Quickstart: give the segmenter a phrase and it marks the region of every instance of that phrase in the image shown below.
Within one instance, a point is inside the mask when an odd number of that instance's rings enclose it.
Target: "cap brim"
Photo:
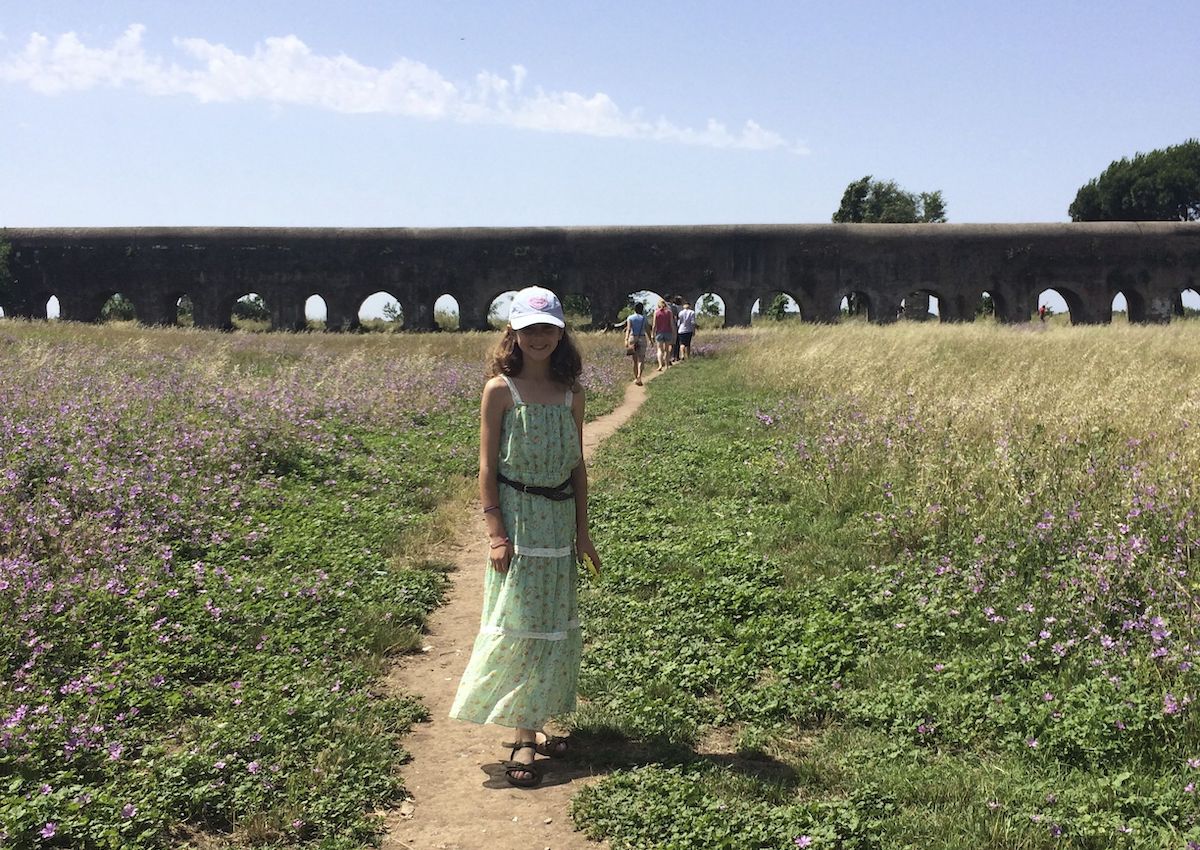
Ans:
[[[534,324],[550,324],[560,328],[565,328],[565,322],[561,319],[551,314],[545,313],[533,313],[510,319],[509,324],[515,330],[519,330]]]

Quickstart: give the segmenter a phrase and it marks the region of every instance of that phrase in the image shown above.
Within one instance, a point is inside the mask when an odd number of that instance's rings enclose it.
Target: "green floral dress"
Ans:
[[[505,527],[514,547],[514,557],[506,574],[487,566],[481,627],[450,712],[452,719],[539,730],[550,717],[574,711],[581,655],[581,639],[577,603],[577,573],[575,553],[575,501],[555,501],[500,484],[499,501]],[[535,486],[556,486],[565,481],[583,456],[571,407],[572,393],[567,390],[563,404],[523,403],[513,382],[505,376],[515,405],[504,414],[499,450],[499,473],[512,480]]]

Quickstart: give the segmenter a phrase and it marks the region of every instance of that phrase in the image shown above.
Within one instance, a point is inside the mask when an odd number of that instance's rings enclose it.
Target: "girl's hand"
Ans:
[[[601,559],[596,549],[589,536],[585,534],[577,536],[576,545],[576,549],[577,557],[583,562],[585,558],[590,559],[592,567],[594,568],[594,577],[598,578],[601,573]]]
[[[497,572],[504,573],[508,571],[513,553],[512,542],[506,537],[494,537],[490,539],[489,558],[489,563]]]

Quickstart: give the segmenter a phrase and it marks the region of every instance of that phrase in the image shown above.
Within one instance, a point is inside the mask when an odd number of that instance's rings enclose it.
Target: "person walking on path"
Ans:
[[[678,318],[678,342],[681,360],[686,360],[690,358],[690,349],[696,326],[696,315],[690,303],[685,302],[681,307]]]
[[[658,371],[664,371],[671,363],[671,350],[676,334],[676,327],[674,315],[668,306],[665,300],[660,299],[653,317],[653,326],[658,364]]]
[[[674,316],[676,329],[675,337],[672,342],[671,355],[671,362],[674,363],[680,361],[680,342],[678,332],[679,316],[684,303],[682,296],[675,294],[668,303],[668,306]]]
[[[627,317],[625,325],[625,344],[628,352],[632,346],[630,354],[633,364],[634,383],[639,386],[643,385],[642,376],[645,358],[650,340],[650,325],[644,313],[644,305],[640,302],[636,302],[634,306],[634,312]]]
[[[546,736],[543,728],[548,718],[575,710],[582,644],[578,615],[576,557],[589,559],[597,572],[601,563],[588,529],[586,468],[582,454],[582,427],[586,398],[578,380],[582,370],[581,356],[565,327],[561,303],[553,291],[530,286],[514,296],[505,333],[493,353],[481,403],[479,489],[490,545],[480,629],[449,714],[452,718],[475,723],[491,723],[515,729],[515,738],[504,773],[509,784],[535,788],[542,778],[535,756],[560,757],[568,753],[570,739]]]

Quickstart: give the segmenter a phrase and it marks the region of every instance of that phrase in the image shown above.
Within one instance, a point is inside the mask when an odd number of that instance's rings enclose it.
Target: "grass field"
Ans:
[[[940,848],[1189,847],[1199,840],[1195,783],[1200,777],[1200,748],[1195,711],[1197,497],[1200,328],[1182,324],[1168,328],[845,327],[756,330],[740,352],[668,372],[636,423],[602,447],[595,514],[610,574],[585,595],[588,639],[577,730],[619,770],[575,799],[576,823],[620,848],[936,847]]]
[[[359,847],[376,837],[379,822],[369,814],[403,794],[396,769],[405,757],[398,738],[425,711],[415,698],[381,698],[374,684],[388,656],[417,646],[425,615],[440,600],[446,566],[438,547],[473,487],[483,355],[495,335],[361,336],[255,335],[3,322],[0,329],[0,640],[3,651],[0,710],[0,844],[6,847],[128,848],[229,844]],[[584,340],[595,351],[587,376],[594,411],[608,410],[619,397],[617,346]]]
[[[640,416],[602,446],[593,468],[593,535],[607,560],[604,581],[585,586],[584,706],[573,720],[585,757],[610,775],[575,798],[575,823],[618,848],[1187,848],[1199,841],[1196,579],[1200,327],[1010,327],[917,325],[816,327],[788,324],[700,336],[701,357],[656,379]],[[183,846],[360,847],[378,836],[371,812],[399,798],[403,731],[424,714],[417,699],[379,697],[375,679],[390,655],[412,647],[445,582],[439,545],[473,489],[481,361],[492,334],[253,335],[0,321],[0,716],[0,828],[5,846],[102,848]],[[592,413],[612,408],[627,377],[615,335],[583,335]]]

